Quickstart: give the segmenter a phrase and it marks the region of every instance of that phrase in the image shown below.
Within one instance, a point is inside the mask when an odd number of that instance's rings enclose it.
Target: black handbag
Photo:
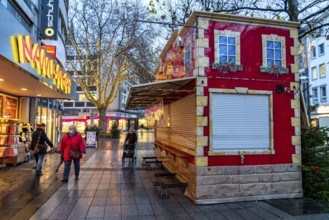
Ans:
[[[48,148],[46,144],[37,144],[37,147],[39,151],[39,153],[44,154],[48,153],[47,152],[47,148]]]
[[[39,144],[41,133],[41,131],[38,138],[38,139],[36,143],[37,143],[34,149],[34,154],[45,154],[47,151],[47,145],[43,144]]]

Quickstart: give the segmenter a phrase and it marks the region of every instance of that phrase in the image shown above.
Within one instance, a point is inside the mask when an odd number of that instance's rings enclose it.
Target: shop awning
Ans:
[[[195,92],[195,77],[190,77],[192,78],[188,78],[169,80],[165,80],[163,81],[137,85],[130,87],[125,109],[146,109],[150,107],[157,102],[162,100],[164,105],[169,104],[178,100],[186,96]]]
[[[0,78],[4,80],[0,80],[0,92],[9,93],[7,94],[23,97],[36,97],[41,98],[62,99],[66,99],[70,100],[72,99],[69,94],[64,94],[53,88],[46,83],[31,74],[13,63],[9,62],[4,59],[0,59]]]

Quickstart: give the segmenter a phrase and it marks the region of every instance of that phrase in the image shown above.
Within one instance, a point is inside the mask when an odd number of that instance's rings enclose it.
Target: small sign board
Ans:
[[[86,147],[88,147],[95,148],[96,146],[96,132],[94,131],[87,131],[86,134]]]

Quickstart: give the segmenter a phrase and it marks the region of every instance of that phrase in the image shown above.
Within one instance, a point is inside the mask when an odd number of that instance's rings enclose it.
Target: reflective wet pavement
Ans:
[[[0,219],[137,219],[230,219],[254,219],[329,219],[329,208],[328,204],[306,199],[289,199],[232,203],[209,205],[194,205],[188,198],[183,195],[183,189],[169,189],[170,198],[164,200],[159,198],[159,188],[152,186],[154,173],[158,173],[162,170],[156,166],[150,171],[145,170],[145,167],[141,166],[141,160],[143,156],[154,154],[153,139],[153,133],[139,132],[139,143],[136,150],[137,160],[135,164],[127,158],[121,162],[123,138],[119,140],[101,140],[98,149],[88,149],[87,155],[82,161],[80,180],[76,181],[71,177],[68,183],[64,184],[60,182],[63,166],[58,174],[54,172],[60,156],[55,154],[47,155],[47,160],[43,167],[44,176],[35,178],[32,167],[35,163],[24,164],[8,170],[0,170]]]

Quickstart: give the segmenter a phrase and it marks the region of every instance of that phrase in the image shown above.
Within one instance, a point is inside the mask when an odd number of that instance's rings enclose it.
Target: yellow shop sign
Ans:
[[[32,68],[37,69],[37,73],[42,76],[53,80],[54,83],[58,89],[63,91],[67,94],[70,94],[71,90],[71,80],[66,73],[63,73],[59,64],[55,64],[53,59],[46,56],[47,52],[38,44],[32,44],[31,36],[24,36],[18,35],[20,36],[12,36],[11,39],[12,48],[15,62],[24,64],[26,63],[30,63]]]

